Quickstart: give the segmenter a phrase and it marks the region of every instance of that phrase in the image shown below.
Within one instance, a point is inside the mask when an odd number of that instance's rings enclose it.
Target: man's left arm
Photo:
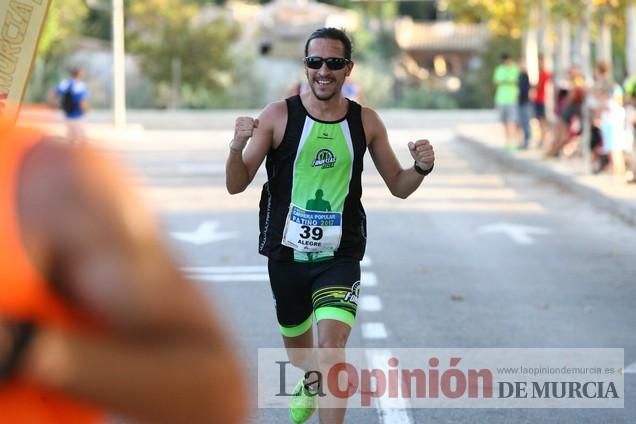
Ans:
[[[386,128],[375,111],[364,107],[362,117],[370,153],[375,165],[390,191],[396,197],[405,199],[419,187],[425,176],[432,171],[435,157],[433,148],[429,141],[424,139],[408,143],[408,148],[414,161],[413,166],[403,169],[389,142]]]

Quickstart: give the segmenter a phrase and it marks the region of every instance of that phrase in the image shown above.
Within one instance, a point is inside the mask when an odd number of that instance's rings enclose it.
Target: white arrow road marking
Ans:
[[[377,410],[380,423],[385,424],[410,424],[412,420],[408,409],[409,407],[408,401],[402,397],[387,400],[386,396],[382,396],[377,399]],[[389,349],[368,349],[365,354],[370,369],[386,369],[388,359],[394,356]]]
[[[197,245],[201,245],[239,237],[239,232],[216,232],[220,224],[216,221],[205,221],[193,232],[172,232],[173,237],[179,240]]]
[[[180,269],[194,280],[202,282],[256,282],[269,281],[268,271],[267,266],[215,266],[193,267],[184,267]],[[368,287],[377,285],[377,278],[373,272],[361,272],[361,285]],[[363,260],[360,265],[364,267],[369,265],[370,261]],[[377,302],[371,306],[376,307]],[[369,302],[376,302],[372,300]]]
[[[519,244],[526,245],[532,244],[536,241],[529,234],[543,235],[552,233],[550,230],[546,228],[522,225],[518,224],[513,224],[505,222],[498,223],[480,227],[477,231],[480,233],[504,233],[510,237],[515,242]]]

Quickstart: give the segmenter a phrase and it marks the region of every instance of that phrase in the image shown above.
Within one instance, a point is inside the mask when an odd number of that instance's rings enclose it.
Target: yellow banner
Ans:
[[[0,118],[14,121],[17,116],[20,104],[25,93],[42,28],[45,21],[49,5],[51,0],[0,0]]]

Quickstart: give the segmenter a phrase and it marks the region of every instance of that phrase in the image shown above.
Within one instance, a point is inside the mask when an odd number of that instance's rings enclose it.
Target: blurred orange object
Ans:
[[[17,126],[5,119],[0,121],[0,203],[0,276],[0,317],[55,326],[61,328],[90,331],[91,324],[78,312],[63,302],[54,292],[50,284],[32,264],[25,249],[21,235],[17,201],[17,191],[20,166],[24,157],[32,146],[42,138],[43,132],[31,127]],[[51,392],[15,377],[12,381],[1,382],[0,391],[0,423],[91,423],[104,422],[102,414],[93,408],[70,399],[60,394]]]

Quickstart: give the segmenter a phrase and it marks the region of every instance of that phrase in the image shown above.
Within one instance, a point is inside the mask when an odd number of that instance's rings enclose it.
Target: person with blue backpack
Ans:
[[[66,120],[67,134],[67,138],[71,144],[78,144],[84,142],[86,137],[84,125],[84,117],[88,109],[88,98],[89,94],[87,86],[83,79],[84,73],[81,68],[75,67],[70,70],[71,78],[62,80],[55,88],[53,94],[53,103],[60,107],[64,114]]]

